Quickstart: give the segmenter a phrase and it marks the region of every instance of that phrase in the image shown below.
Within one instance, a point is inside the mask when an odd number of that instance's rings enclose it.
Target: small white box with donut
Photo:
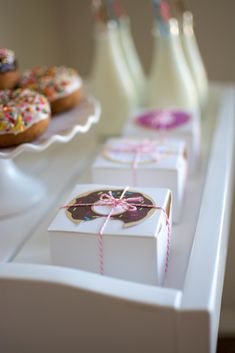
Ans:
[[[169,188],[172,192],[172,201],[173,209],[172,214],[173,222],[178,223],[180,219],[185,191],[187,176],[188,164],[186,146],[184,141],[176,139],[150,139],[116,138],[112,138],[106,142],[97,158],[92,165],[92,181],[97,184],[101,183],[106,184],[110,183],[114,185],[128,185],[136,187],[148,187]]]
[[[174,109],[163,109],[161,110],[153,110],[143,111],[129,119],[124,127],[123,134],[126,137],[149,138],[176,138],[183,139],[186,143],[188,153],[189,169],[190,176],[196,173],[198,169],[200,158],[201,131],[200,124],[200,116],[195,112],[185,111]]]
[[[66,266],[126,280],[153,285],[162,285],[168,267],[171,236],[171,192],[167,189],[138,188],[117,186],[109,186],[90,184],[77,185],[69,197],[58,206],[58,212],[49,227],[50,248],[52,263],[61,266]]]

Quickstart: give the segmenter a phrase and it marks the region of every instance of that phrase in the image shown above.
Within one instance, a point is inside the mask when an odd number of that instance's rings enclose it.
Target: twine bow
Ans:
[[[122,208],[126,211],[136,211],[137,209],[138,208],[134,205],[129,203],[134,202],[139,202],[143,201],[143,197],[141,196],[124,198],[124,197],[119,199],[114,197],[111,190],[107,193],[101,194],[100,199],[97,203],[97,205],[107,206],[111,206],[113,208],[119,206]]]
[[[151,155],[153,158],[155,162],[159,162],[160,158],[160,155],[164,153],[170,153],[167,151],[161,151],[160,147],[155,141],[151,141],[151,140],[146,139],[142,142],[137,144],[130,144],[130,143],[123,146],[117,147],[108,146],[108,150],[113,152],[124,153],[129,153],[134,155],[133,162],[132,161],[133,179],[133,186],[137,185],[137,180],[136,170],[140,161],[141,156],[146,155]]]
[[[165,265],[165,272],[167,272],[169,260],[170,244],[170,224],[167,213],[166,213],[165,209],[159,206],[155,205],[142,204],[143,198],[142,196],[130,197],[123,198],[129,187],[127,186],[123,191],[120,198],[115,198],[112,193],[112,191],[105,193],[101,194],[99,200],[94,203],[77,203],[63,206],[60,208],[68,208],[72,206],[74,207],[91,206],[110,206],[111,208],[103,223],[99,232],[98,244],[99,250],[99,271],[101,275],[104,275],[104,256],[103,235],[104,231],[113,213],[114,209],[118,206],[122,207],[126,211],[132,212],[137,210],[137,207],[144,207],[157,209],[162,211],[164,214],[168,231],[167,240],[166,260]]]

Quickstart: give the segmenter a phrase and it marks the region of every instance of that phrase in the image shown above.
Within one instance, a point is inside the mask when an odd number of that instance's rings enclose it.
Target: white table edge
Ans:
[[[178,290],[141,284],[133,282],[128,282],[124,280],[102,276],[94,273],[73,269],[48,265],[32,265],[16,263],[0,263],[0,282],[9,281],[35,282],[48,285],[55,285],[72,287],[82,291],[93,292],[93,294],[105,296],[116,299],[149,306],[173,309],[177,309],[180,304],[182,292]]]
[[[197,248],[203,240],[203,228],[205,223],[206,217],[205,203],[209,202],[206,195],[210,187],[211,174],[213,175],[215,168],[214,162],[209,162],[206,185],[204,190],[201,211],[198,222],[197,230],[186,277],[184,290],[182,291],[161,287],[154,287],[142,285],[115,279],[107,278],[102,279],[107,286],[101,287],[95,280],[97,275],[86,272],[79,271],[66,268],[57,268],[52,266],[38,265],[28,265],[12,263],[0,264],[0,280],[19,280],[48,282],[61,284],[89,290],[125,300],[133,301],[160,306],[167,306],[175,308],[179,311],[188,311],[195,310],[209,312],[212,308],[211,304],[214,298],[212,285],[208,287],[204,296],[192,296],[196,285],[201,286],[206,280],[206,273],[202,277],[200,272],[195,283],[191,283],[190,277],[193,272],[198,271],[197,266],[198,261],[197,254]],[[222,154],[228,152],[233,148],[234,114],[233,104],[234,94],[234,87],[227,85],[228,95],[228,102],[231,110],[228,115],[222,111],[219,117],[218,125],[221,129],[216,129],[211,154],[216,154],[220,149]],[[221,211],[221,215],[218,219],[219,225],[217,229],[217,237],[216,246],[214,250],[216,253],[215,260],[208,265],[210,270],[214,269],[215,263],[218,259],[221,249],[219,249],[223,228],[226,224],[228,216],[225,211],[225,203],[231,203],[229,196],[229,189],[232,183],[232,157],[230,152],[230,157],[221,160],[221,179],[220,192],[224,201],[221,206],[218,204],[215,212]],[[221,148],[219,143],[220,135],[225,133],[228,138],[226,142]],[[217,267],[213,279],[214,286],[219,274],[219,270]],[[229,124],[224,124],[227,115],[229,119]],[[210,233],[214,231],[215,227],[211,227]],[[132,287],[137,290],[128,291]],[[108,289],[112,283],[112,290]],[[207,256],[206,251],[202,256]],[[223,280],[220,286],[222,289]],[[95,283],[91,284],[92,280]]]
[[[226,257],[224,251],[227,244],[229,232],[225,235],[223,230],[227,229],[230,218],[230,211],[232,206],[233,190],[235,134],[235,113],[234,109],[235,89],[232,85],[227,87],[227,104],[222,105],[211,149],[211,156],[209,163],[197,226],[193,245],[186,275],[182,298],[182,309],[188,309],[192,308],[200,310],[205,309],[211,310],[214,300],[214,286],[216,285],[220,270],[221,261],[225,261]],[[205,235],[208,239],[208,249],[203,246]],[[220,287],[223,288],[223,278],[220,277]],[[214,244],[213,248],[209,248],[212,238]],[[213,280],[208,280],[208,276],[213,276]],[[195,290],[198,293],[195,301]],[[207,264],[206,268],[200,264]],[[210,182],[215,179],[215,184]],[[203,287],[203,292],[199,290]],[[216,183],[216,191],[214,188]]]

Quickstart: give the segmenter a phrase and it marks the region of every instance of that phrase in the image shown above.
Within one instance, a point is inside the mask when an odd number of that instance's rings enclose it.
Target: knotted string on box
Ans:
[[[176,152],[164,150],[166,151],[161,151],[160,146],[157,145],[155,141],[153,141],[146,139],[147,140],[143,140],[143,142],[136,144],[127,143],[122,146],[118,147],[108,146],[107,145],[106,150],[113,152],[122,153],[126,153],[133,154],[134,156],[132,164],[133,178],[133,186],[137,186],[137,176],[136,171],[140,162],[141,156],[146,155],[151,155],[156,163],[160,161],[160,156],[164,154],[173,154]]]
[[[122,208],[126,211],[130,211],[131,212],[136,211],[138,207],[143,207],[152,208],[163,211],[166,220],[167,230],[167,246],[166,253],[165,270],[166,273],[168,269],[169,260],[170,246],[170,235],[171,231],[170,226],[170,222],[167,214],[164,208],[156,205],[151,205],[139,203],[144,200],[142,196],[130,197],[123,197],[127,191],[129,187],[127,186],[123,191],[120,198],[115,198],[112,193],[112,191],[105,193],[101,194],[99,200],[93,203],[78,203],[65,205],[60,208],[66,208],[66,209],[72,206],[74,207],[93,206],[109,206],[111,207],[110,211],[107,216],[99,231],[98,245],[99,251],[99,271],[101,275],[104,275],[104,253],[103,234],[106,227],[113,213],[115,208],[118,206]]]

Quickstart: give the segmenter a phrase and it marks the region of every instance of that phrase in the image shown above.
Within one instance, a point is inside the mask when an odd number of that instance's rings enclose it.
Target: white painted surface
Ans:
[[[192,315],[188,315],[189,309],[196,311],[200,311],[203,307],[207,307],[208,313],[207,321],[209,338],[206,342],[208,351],[214,352],[216,348],[216,342],[215,338],[218,331],[219,318],[224,275],[232,204],[234,177],[234,103],[233,91],[227,97],[229,103],[221,107],[221,115],[229,117],[226,121],[222,119],[218,120],[211,152],[211,158],[205,182],[205,191],[202,200],[196,232],[185,281],[182,300],[182,311],[186,313],[182,318],[182,333],[183,337],[181,350],[186,353],[189,349],[189,345],[193,345],[199,349],[198,344],[201,340],[201,334],[200,329],[195,336],[196,327],[192,322]],[[197,299],[195,302],[195,293],[197,293]]]
[[[25,353],[57,352],[62,353],[67,351],[71,353],[80,352],[84,353],[101,352],[118,353],[123,352],[156,353],[156,345],[164,348],[164,352],[168,353],[172,352],[172,345],[176,346],[177,340],[175,310],[179,304],[181,295],[179,291],[167,290],[158,287],[146,286],[118,280],[110,279],[89,273],[68,269],[43,266],[11,264],[3,264],[0,269],[1,276],[0,287],[1,298],[0,307],[2,318],[0,325],[1,335],[0,349],[5,353],[19,352],[19,347],[23,348]],[[168,331],[172,332],[169,339]]]
[[[28,239],[19,251],[15,248],[7,259],[14,257],[14,263],[0,264],[1,317],[0,331],[3,338],[1,342],[4,352],[19,352],[19,345],[24,346],[24,352],[32,352],[32,347],[36,347],[36,351],[64,352],[65,348],[73,352],[80,350],[84,353],[107,352],[150,353],[155,351],[174,353],[214,353],[215,349],[225,266],[232,193],[234,137],[234,90],[229,88],[225,90],[215,90],[208,114],[211,118],[203,122],[203,149],[201,167],[194,179],[189,180],[182,223],[173,227],[172,253],[164,287],[145,286],[102,277],[89,273],[44,265],[49,263],[48,240],[45,231],[55,211],[55,204],[69,192],[70,187],[78,177],[80,166],[75,168],[73,159],[74,145],[68,146],[65,159],[56,148],[47,155],[53,157],[55,175],[50,170],[43,173],[52,197],[47,209],[38,208],[37,223],[27,234]],[[64,179],[56,191],[53,185],[60,180],[54,176],[60,174]],[[15,221],[8,224],[5,229],[9,231],[17,229]],[[222,109],[218,114],[218,106],[224,93]],[[88,166],[93,158],[84,157]],[[215,134],[211,133],[216,122]],[[212,135],[214,140],[210,149]],[[214,121],[217,115],[219,120]]]

